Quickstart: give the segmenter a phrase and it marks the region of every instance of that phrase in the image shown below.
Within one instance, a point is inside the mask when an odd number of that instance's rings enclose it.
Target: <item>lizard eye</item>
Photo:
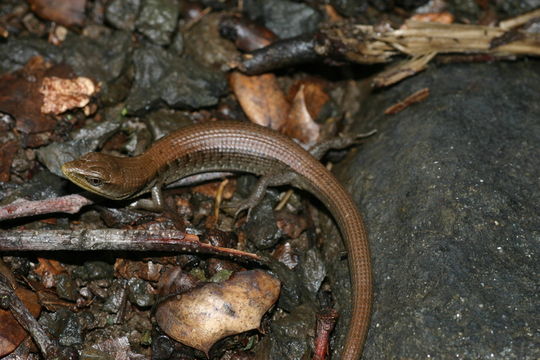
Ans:
[[[103,185],[103,180],[98,178],[93,177],[90,177],[86,178],[86,180],[90,185],[95,187],[99,187]]]

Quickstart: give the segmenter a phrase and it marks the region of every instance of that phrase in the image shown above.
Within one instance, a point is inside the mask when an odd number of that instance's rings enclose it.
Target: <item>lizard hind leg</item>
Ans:
[[[319,160],[330,150],[341,150],[359,144],[363,139],[371,136],[378,131],[375,129],[366,133],[354,134],[339,134],[339,135],[323,141],[314,145],[308,150],[312,156]]]
[[[247,209],[247,218],[249,219],[252,209],[258,205],[263,199],[268,187],[280,186],[293,183],[298,175],[291,171],[283,171],[261,176],[258,180],[249,197],[243,201],[233,202],[222,206],[229,208],[235,209],[235,217]]]

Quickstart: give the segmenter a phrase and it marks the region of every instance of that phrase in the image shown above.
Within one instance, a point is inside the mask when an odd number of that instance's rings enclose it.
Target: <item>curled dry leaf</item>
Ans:
[[[284,126],[281,130],[284,134],[299,140],[304,144],[309,146],[314,144],[318,141],[320,132],[320,126],[314,121],[307,108],[304,93],[304,85],[301,85],[293,100],[286,124]]]
[[[326,104],[330,101],[330,97],[327,92],[327,84],[322,80],[318,78],[308,77],[297,82],[289,89],[287,99],[291,102],[293,102],[295,97],[302,86],[305,105],[309,113],[313,119],[319,118],[322,111]]]
[[[66,79],[55,77],[44,77],[39,91],[43,96],[43,103],[41,107],[41,112],[45,114],[60,114],[72,108],[82,108],[88,104],[91,96],[97,91],[96,87],[91,79],[84,77],[78,77],[74,79]]]
[[[248,76],[236,71],[231,73],[229,81],[230,85],[240,104],[243,110],[251,122],[277,130],[281,128],[286,121],[290,106],[278,84],[274,74],[266,74],[255,76]]]
[[[170,299],[160,304],[157,309],[155,316],[158,324],[165,333],[174,339],[184,344],[208,353],[213,344],[227,336],[258,328],[263,315],[275,302],[278,298],[280,290],[280,281],[260,270],[253,270],[237,273],[224,283],[209,283],[197,289]]]

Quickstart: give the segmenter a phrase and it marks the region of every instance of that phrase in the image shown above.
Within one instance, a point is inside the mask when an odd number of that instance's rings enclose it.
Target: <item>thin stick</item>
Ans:
[[[0,207],[0,221],[4,220],[30,216],[40,215],[59,212],[72,214],[76,213],[84,206],[93,204],[93,201],[81,195],[75,194],[61,197],[35,201],[22,200],[16,201],[10,204]]]
[[[95,251],[99,250],[148,251],[164,251],[177,252],[200,253],[233,258],[239,261],[262,264],[264,259],[254,254],[234,249],[214,246],[199,241],[197,236],[174,230],[161,230],[157,231],[141,230],[97,229],[99,230],[36,230],[8,231],[0,232],[0,251]]]

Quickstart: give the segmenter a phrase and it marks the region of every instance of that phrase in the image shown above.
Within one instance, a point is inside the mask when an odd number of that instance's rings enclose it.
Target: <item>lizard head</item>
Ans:
[[[111,199],[118,200],[127,198],[135,193],[129,186],[134,182],[125,175],[123,162],[129,158],[122,158],[102,153],[94,153],[86,154],[76,160],[64,163],[62,167],[62,171],[69,180],[86,190]]]

